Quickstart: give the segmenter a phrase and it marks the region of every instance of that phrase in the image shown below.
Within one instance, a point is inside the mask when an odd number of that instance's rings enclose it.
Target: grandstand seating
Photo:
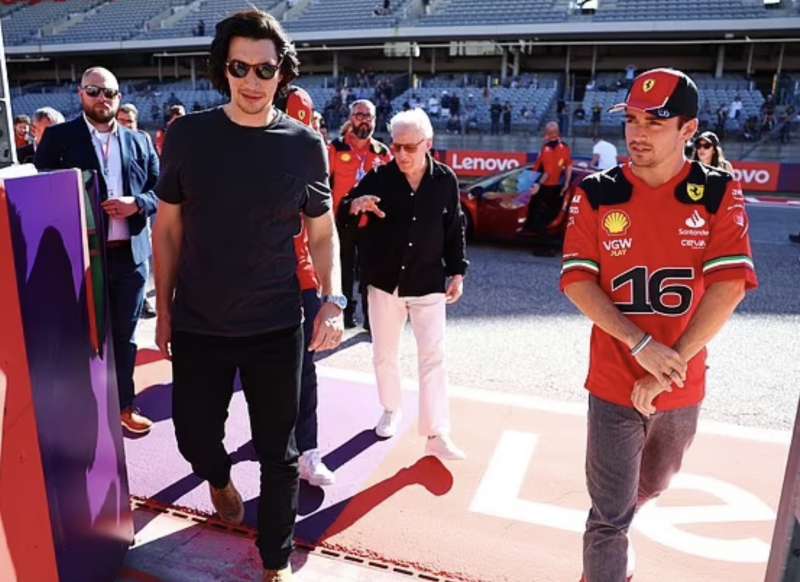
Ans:
[[[765,8],[761,0],[618,0],[610,5],[604,4],[593,17],[595,21],[630,21],[653,20],[656,14],[658,20],[690,20],[731,19],[775,17],[776,13]]]
[[[90,15],[80,22],[67,28],[56,34],[45,36],[46,42],[61,43],[67,42],[74,43],[98,42],[120,40],[127,40],[141,33],[146,22],[171,6],[184,4],[186,0],[137,0],[133,2],[122,0],[112,0],[95,7]]]
[[[458,95],[460,102],[460,115],[463,121],[473,108],[480,129],[485,130],[490,127],[490,107],[495,97],[502,104],[510,102],[512,108],[512,128],[534,129],[540,125],[556,98],[557,89],[555,85],[545,88],[517,88],[495,87],[490,90],[488,100],[484,95],[481,89],[458,87],[443,89],[439,87],[422,87],[408,90],[393,99],[392,104],[394,111],[401,111],[407,102],[410,105],[418,104],[426,110],[431,97],[441,98],[442,91],[446,90],[449,95]],[[446,125],[446,118],[432,118],[435,127],[441,128]],[[524,118],[522,114],[523,107],[531,113],[530,117]]]
[[[529,23],[546,22],[557,22],[566,20],[567,12],[564,5],[554,0],[440,0],[431,14],[420,18],[416,26],[461,26]]]
[[[65,19],[71,14],[84,12],[102,3],[103,0],[72,0],[68,2],[43,2],[26,5],[5,13],[2,19],[2,27],[4,39],[7,45],[21,45],[42,42],[42,29],[49,25],[57,23]]]
[[[728,107],[737,95],[741,98],[743,105],[743,110],[737,119],[728,121],[725,128],[730,131],[737,131],[741,129],[746,119],[752,115],[760,116],[760,108],[764,101],[764,97],[759,91],[747,89],[747,81],[735,78],[729,79],[715,79],[710,84],[700,76],[698,83],[700,90],[700,100],[701,108],[699,117],[713,126],[716,112],[721,106]],[[586,91],[582,104],[586,114],[584,119],[574,119],[575,126],[584,126],[591,125],[591,116],[593,107],[598,104],[602,107],[601,128],[618,127],[622,122],[622,115],[607,113],[607,109],[614,104],[624,101],[627,92],[626,88],[610,91],[590,90]]]
[[[178,38],[194,36],[194,31],[201,19],[205,26],[205,34],[212,37],[215,24],[233,13],[253,7],[266,11],[272,10],[284,0],[200,0],[193,3],[187,0],[175,3],[190,6],[182,17],[172,24],[163,28],[150,30],[141,34],[136,38],[145,39]]]
[[[405,15],[405,9],[410,0],[394,0],[391,4],[390,14],[380,15],[375,13],[376,9],[383,4],[378,0],[311,0],[302,12],[296,17],[286,20],[284,24],[289,31],[356,29],[361,28],[380,28],[396,26]]]
[[[286,15],[283,23],[289,31],[301,32],[316,31],[320,32],[371,28],[480,26],[553,23],[577,19],[583,22],[597,22],[657,20],[699,20],[797,17],[800,12],[800,2],[794,7],[766,8],[761,0],[605,0],[594,16],[572,15],[567,0],[435,0],[430,15],[420,14],[418,3],[413,0],[392,0],[389,14],[377,15],[376,9],[383,5],[381,0],[309,0]],[[116,40],[150,40],[193,37],[199,21],[204,21],[206,37],[212,35],[214,25],[227,15],[252,6],[275,13],[283,18],[287,7],[286,0],[72,0],[58,2],[44,0],[40,2],[3,5],[0,12],[6,43],[11,46],[35,43],[71,43]],[[71,19],[76,23],[70,24],[68,15],[81,13],[85,16]],[[162,14],[163,27],[157,22]]]

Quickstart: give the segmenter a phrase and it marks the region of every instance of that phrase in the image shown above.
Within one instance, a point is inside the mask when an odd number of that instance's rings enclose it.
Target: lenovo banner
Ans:
[[[774,192],[778,191],[778,187],[781,167],[779,163],[765,163],[742,161],[732,161],[734,175],[741,183],[744,191],[749,192],[755,191],[764,192]]]
[[[527,153],[511,152],[487,151],[448,150],[446,156],[446,162],[455,172],[458,176],[473,177],[486,176],[514,169],[527,163],[528,157]]]
[[[436,157],[449,165],[459,177],[472,178],[487,176],[508,171],[534,161],[538,155],[534,152],[530,153],[499,151],[452,150],[439,150]],[[763,162],[733,161],[734,175],[741,183],[745,192],[800,192],[800,182],[790,178],[800,177],[800,165]],[[620,162],[625,161],[626,157],[620,156]],[[783,179],[782,173],[788,175]],[[576,165],[580,161],[576,158]]]

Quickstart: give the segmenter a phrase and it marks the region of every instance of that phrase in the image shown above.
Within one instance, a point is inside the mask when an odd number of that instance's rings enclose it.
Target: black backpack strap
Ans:
[[[587,177],[580,183],[580,187],[586,194],[593,209],[596,210],[601,206],[621,204],[630,201],[632,194],[633,188],[630,182],[626,179],[620,166],[619,165],[602,172],[598,172]]]
[[[728,184],[734,177],[729,172],[703,164],[697,161],[692,161],[690,172],[686,179],[677,185],[675,195],[679,202],[691,205],[704,205],[709,213],[714,214],[718,211],[727,188]]]

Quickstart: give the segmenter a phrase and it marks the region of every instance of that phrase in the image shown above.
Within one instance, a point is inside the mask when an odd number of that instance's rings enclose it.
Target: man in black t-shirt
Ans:
[[[248,406],[254,447],[261,465],[261,490],[270,492],[259,499],[257,543],[265,569],[263,581],[282,582],[292,579],[289,564],[297,508],[298,456],[294,432],[297,418],[303,343],[301,299],[293,238],[300,230],[303,213],[312,257],[324,299],[308,350],[334,349],[342,339],[344,299],[341,295],[337,239],[331,207],[326,149],[318,134],[273,107],[274,96],[298,75],[297,54],[277,20],[262,11],[238,13],[219,23],[211,49],[210,76],[216,88],[231,98],[225,106],[180,118],[170,127],[163,154],[163,169],[156,191],[162,202],[154,235],[157,302],[172,309],[158,309],[157,343],[163,354],[173,359],[173,418],[179,448],[197,475],[209,481],[211,499],[222,520],[240,524],[244,514],[242,499],[230,479],[231,461],[222,442],[235,373],[239,371]]]

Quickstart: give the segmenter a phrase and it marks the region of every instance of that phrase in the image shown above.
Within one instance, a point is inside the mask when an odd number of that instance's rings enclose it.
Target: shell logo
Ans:
[[[345,163],[350,162],[352,158],[352,156],[348,153],[342,153],[340,156],[341,161]]]
[[[631,222],[629,217],[626,212],[619,210],[609,211],[604,217],[602,224],[609,235],[624,235],[630,226]]]

